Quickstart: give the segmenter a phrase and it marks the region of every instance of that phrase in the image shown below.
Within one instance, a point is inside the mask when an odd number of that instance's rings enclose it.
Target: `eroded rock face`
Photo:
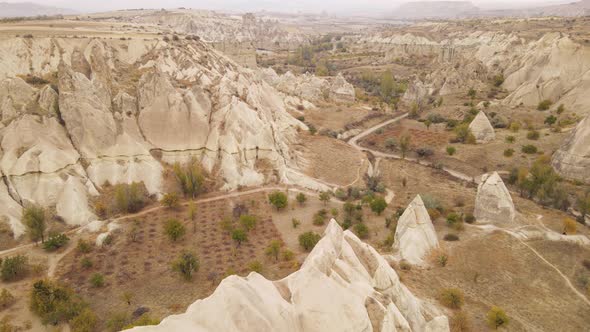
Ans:
[[[283,75],[279,75],[271,68],[259,69],[259,76],[268,83],[284,93],[301,98],[308,101],[315,102],[327,99],[338,102],[355,102],[355,93],[354,86],[346,81],[342,74],[335,77],[318,77],[309,73],[297,76],[290,72],[288,72]]]
[[[249,70],[242,68],[201,42],[186,39],[172,45],[162,41],[36,38],[25,44],[20,37],[0,41],[0,101],[2,107],[0,133],[0,170],[3,176],[3,185],[0,189],[0,203],[10,208],[0,210],[0,218],[9,223],[16,237],[22,234],[18,207],[28,202],[55,208],[69,225],[82,225],[97,219],[89,206],[89,196],[96,195],[104,184],[143,182],[150,194],[161,195],[163,188],[163,163],[185,162],[195,157],[227,191],[242,186],[255,186],[274,181],[296,184],[320,190],[327,188],[297,171],[300,157],[292,152],[291,145],[298,143],[298,130],[306,130],[305,125],[295,119],[286,111],[283,96]],[[59,93],[48,85],[33,87],[14,75],[56,76]],[[267,160],[272,170],[259,170],[257,164]]]
[[[487,143],[495,139],[495,133],[494,129],[485,113],[482,111],[480,111],[469,125],[470,132],[475,136],[477,143],[482,144]]]
[[[588,183],[590,180],[590,118],[587,117],[579,123],[575,129],[560,148],[555,152],[552,158],[552,164],[555,170],[563,177]]]
[[[393,247],[400,259],[405,260],[411,264],[420,265],[424,263],[425,256],[430,251],[438,246],[438,240],[431,220],[427,210],[419,194],[408,206],[398,221],[395,233],[395,241]]]
[[[475,203],[474,216],[478,222],[485,222],[502,224],[513,223],[515,216],[515,208],[510,194],[497,172],[489,174],[484,174],[481,179],[481,183],[479,184]]]
[[[323,238],[307,257],[300,270],[279,281],[270,281],[255,272],[246,277],[231,276],[223,280],[211,296],[193,303],[184,314],[167,317],[158,326],[135,327],[132,331],[414,331],[449,331],[448,318],[436,314],[437,310],[424,304],[403,285],[396,273],[375,249],[361,241],[350,231],[343,231],[333,219],[326,230]]]

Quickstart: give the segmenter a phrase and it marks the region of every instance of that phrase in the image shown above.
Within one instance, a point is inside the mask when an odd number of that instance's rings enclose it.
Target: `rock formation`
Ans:
[[[490,174],[484,174],[481,179],[481,183],[479,184],[475,202],[474,216],[478,222],[486,222],[502,224],[513,223],[515,216],[515,208],[510,194],[497,172]]]
[[[562,176],[566,178],[580,181],[590,183],[590,117],[585,117],[577,126],[564,143],[554,154],[552,158],[552,164],[555,170]]]
[[[0,205],[9,208],[0,210],[0,219],[9,223],[15,236],[23,234],[19,207],[28,202],[56,208],[58,214],[70,225],[82,225],[96,218],[88,204],[88,196],[97,195],[103,184],[143,182],[151,195],[162,193],[162,163],[184,162],[192,158],[199,159],[205,169],[223,182],[223,188],[228,190],[243,185],[260,185],[272,180],[320,189],[325,187],[297,172],[298,158],[291,150],[290,145],[298,142],[297,131],[306,127],[287,112],[281,95],[266,83],[201,42],[190,40],[167,43],[163,41],[37,38],[26,41],[21,37],[0,40],[0,103],[2,107],[0,131],[0,170],[3,181],[0,187]],[[16,76],[24,74],[51,77],[55,82],[32,86]],[[257,160],[267,160],[274,171],[270,173],[257,169]]]
[[[259,76],[268,83],[276,88],[283,93],[301,98],[313,102],[321,101],[328,98],[333,101],[340,102],[355,102],[355,90],[353,85],[347,82],[343,76],[339,75],[335,77],[318,77],[309,73],[297,76],[290,72],[288,72],[283,75],[279,75],[271,68],[259,69]]]
[[[480,111],[469,125],[470,132],[476,137],[476,142],[482,144],[487,143],[495,139],[495,133],[494,129],[485,113],[482,111]]]
[[[431,219],[422,199],[419,194],[408,206],[398,221],[395,233],[395,239],[393,247],[400,259],[402,259],[414,265],[420,265],[424,263],[424,256],[432,249],[438,247],[438,240]]]
[[[397,274],[375,249],[359,240],[352,232],[343,230],[333,219],[325,231],[324,236],[307,257],[300,270],[281,280],[271,282],[255,272],[246,277],[231,276],[223,280],[211,296],[193,303],[185,313],[165,318],[158,326],[135,327],[132,331],[328,331],[424,331],[437,332],[449,331],[447,317],[438,315],[436,308],[427,305],[414,296],[401,282]]]

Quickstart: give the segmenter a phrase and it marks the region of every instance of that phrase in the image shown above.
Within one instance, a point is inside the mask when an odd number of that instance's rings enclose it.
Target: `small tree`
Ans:
[[[167,193],[165,194],[164,194],[161,200],[161,204],[165,206],[170,209],[175,209],[179,207],[180,203],[178,195],[175,193]]]
[[[327,204],[330,200],[331,195],[330,192],[326,191],[324,191],[319,194],[319,200],[323,202],[324,205],[328,205]]]
[[[456,148],[452,146],[448,146],[446,149],[446,151],[449,156],[453,156],[456,152]]]
[[[393,138],[387,138],[384,143],[385,147],[389,150],[393,150],[396,146],[397,144],[395,139]]]
[[[383,197],[377,197],[371,201],[370,206],[371,210],[378,215],[382,215],[380,214],[386,209],[388,205]]]
[[[257,222],[257,218],[255,216],[249,215],[243,215],[241,216],[240,217],[240,223],[245,230],[249,232],[250,231],[255,227]]]
[[[367,226],[363,223],[356,223],[353,228],[354,232],[359,238],[364,239],[368,238],[369,234],[369,230]]]
[[[307,200],[307,196],[303,193],[301,192],[297,194],[296,197],[297,202],[301,205],[305,205],[304,204]]]
[[[424,123],[426,127],[428,131],[431,125],[432,125],[432,121],[430,119],[426,119],[424,122]]]
[[[563,227],[564,231],[563,232],[568,235],[575,235],[577,232],[577,222],[574,220],[570,218],[564,218],[563,221]]]
[[[232,230],[232,239],[237,242],[237,247],[240,247],[242,243],[243,242],[247,241],[247,235],[246,231],[240,228],[239,228]]]
[[[90,284],[95,288],[99,288],[104,286],[104,277],[102,274],[98,273],[94,273],[91,277],[90,280]]]
[[[197,228],[196,219],[197,208],[194,202],[192,200],[189,204],[188,209],[188,217],[191,221],[193,225],[193,233],[196,233]]]
[[[173,171],[178,182],[185,196],[195,198],[198,194],[202,192],[203,188],[203,184],[205,179],[204,173],[199,163],[196,159],[192,158],[187,164],[183,166],[177,163],[173,166]]]
[[[442,290],[439,295],[439,301],[445,306],[452,309],[460,309],[464,302],[464,297],[463,293],[460,289],[454,288],[448,288]]]
[[[173,270],[178,272],[188,281],[192,280],[193,273],[198,271],[199,267],[199,261],[196,255],[190,252],[184,252],[178,259],[173,262],[172,266]]]
[[[281,210],[287,207],[288,201],[287,195],[285,193],[278,191],[276,191],[268,195],[269,201],[277,210]]]
[[[267,247],[265,252],[267,256],[274,257],[275,261],[278,261],[281,245],[281,242],[277,240],[273,240],[269,243],[271,244]]]
[[[405,159],[406,155],[410,148],[411,141],[411,137],[408,135],[402,135],[400,139],[400,148],[402,155],[402,159]]]
[[[17,255],[10,257],[6,258],[1,261],[0,276],[3,281],[7,282],[19,280],[25,276],[29,270],[28,259],[25,255]]]
[[[299,244],[307,251],[311,251],[319,241],[322,237],[318,234],[310,231],[311,232],[306,232],[300,235],[299,236],[298,241],[299,239]]]
[[[43,244],[44,240],[44,235],[46,227],[45,216],[45,212],[43,208],[36,205],[32,205],[23,209],[22,221],[26,228],[31,241],[36,242],[40,239]]]
[[[71,328],[71,331],[80,332],[88,332],[95,331],[96,326],[98,320],[96,314],[89,308],[84,308],[78,315],[68,322]]]
[[[183,224],[176,219],[170,219],[166,222],[165,227],[165,232],[168,237],[173,241],[176,241],[182,237],[186,232],[186,230]]]
[[[497,329],[501,327],[505,327],[510,322],[509,318],[504,311],[504,310],[499,307],[495,306],[493,306],[488,312],[486,316],[487,323],[489,327],[493,329]]]

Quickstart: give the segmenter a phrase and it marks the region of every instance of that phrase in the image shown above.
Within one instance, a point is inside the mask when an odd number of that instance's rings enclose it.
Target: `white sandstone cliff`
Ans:
[[[579,123],[575,129],[565,141],[562,145],[554,154],[552,158],[552,164],[555,170],[563,177],[588,183],[590,182],[590,117],[587,117]]]
[[[401,259],[415,265],[423,265],[425,256],[430,251],[438,246],[438,240],[431,220],[427,210],[421,197],[418,194],[415,199],[410,203],[398,221],[395,233],[395,239],[393,247],[397,252],[397,256]]]
[[[478,187],[475,203],[474,216],[478,222],[486,222],[502,224],[508,224],[513,222],[515,217],[515,208],[510,193],[496,171],[490,174],[484,174]]]
[[[494,140],[495,138],[495,133],[494,129],[485,113],[482,111],[480,111],[469,125],[469,129],[475,137],[477,143],[484,144]]]

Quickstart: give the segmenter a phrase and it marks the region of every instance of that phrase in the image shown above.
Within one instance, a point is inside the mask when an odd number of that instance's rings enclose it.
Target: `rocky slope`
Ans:
[[[286,94],[300,98],[307,101],[314,102],[325,100],[329,100],[337,102],[355,102],[355,90],[353,85],[347,82],[345,78],[341,75],[334,77],[318,77],[312,74],[307,73],[302,75],[297,76],[290,72],[288,72],[282,75],[278,75],[272,68],[264,68],[259,71],[260,77],[278,90]]]
[[[323,187],[297,172],[298,156],[292,153],[290,145],[297,142],[297,132],[306,127],[287,113],[282,98],[275,90],[249,70],[242,68],[201,42],[184,40],[168,43],[164,41],[36,38],[32,39],[13,38],[0,41],[0,104],[2,108],[0,131],[0,169],[3,181],[0,187],[0,205],[9,207],[1,212],[11,225],[15,236],[22,234],[19,206],[30,202],[56,207],[57,212],[68,224],[79,225],[96,219],[88,205],[88,196],[96,195],[104,184],[143,182],[151,194],[161,194],[163,163],[184,162],[192,157],[199,158],[205,169],[223,182],[225,189],[261,184],[275,180],[318,188]],[[16,75],[31,74],[46,77],[54,83],[31,86]],[[257,165],[264,159],[273,171],[261,171]]]
[[[408,33],[382,33],[360,38],[359,45],[368,45],[374,49],[385,53],[391,59],[402,57],[427,56],[432,58],[434,70],[429,74],[427,79],[414,81],[413,92],[405,96],[408,101],[431,96],[465,92],[465,87],[474,87],[489,84],[489,80],[495,75],[502,74],[505,79],[502,86],[510,93],[503,103],[509,105],[520,105],[535,106],[542,100],[549,99],[556,105],[563,103],[567,108],[574,109],[579,113],[586,114],[590,113],[590,98],[586,92],[590,87],[590,47],[576,42],[566,34],[556,32],[546,33],[536,40],[523,38],[516,33],[509,33],[486,31],[478,31],[470,33],[452,33],[449,38],[440,40]],[[441,26],[433,25],[432,34],[437,30]]]
[[[582,120],[564,143],[554,154],[552,158],[552,164],[555,170],[563,177],[580,181],[590,183],[590,118],[588,117]]]
[[[323,238],[307,257],[300,270],[281,280],[271,282],[255,272],[246,277],[231,276],[223,280],[214,293],[208,298],[194,302],[184,314],[167,317],[158,326],[137,327],[130,331],[307,331],[449,331],[448,318],[438,315],[436,309],[415,297],[401,282],[397,274],[374,248],[362,242],[351,231],[343,231],[333,219],[326,230]]]

